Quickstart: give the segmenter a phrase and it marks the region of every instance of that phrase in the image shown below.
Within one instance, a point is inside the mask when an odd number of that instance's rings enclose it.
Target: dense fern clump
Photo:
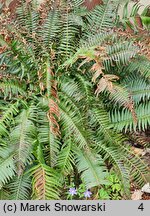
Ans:
[[[22,200],[29,199],[65,199],[67,187],[73,183],[77,188],[82,182],[87,189],[93,191],[93,199],[101,188],[111,184],[109,177],[111,171],[115,172],[122,189],[124,198],[130,198],[130,185],[131,181],[141,187],[147,180],[149,171],[147,165],[141,158],[133,152],[131,146],[127,145],[129,133],[148,130],[150,125],[150,85],[149,81],[150,75],[149,59],[143,55],[139,54],[139,47],[134,39],[128,39],[116,31],[117,17],[118,1],[104,0],[102,5],[97,6],[89,12],[84,6],[82,0],[72,1],[61,1],[61,4],[53,4],[47,7],[33,3],[24,3],[17,9],[17,13],[14,19],[10,20],[7,13],[3,13],[2,17],[6,21],[1,23],[0,50],[0,171],[0,199],[18,199]]]

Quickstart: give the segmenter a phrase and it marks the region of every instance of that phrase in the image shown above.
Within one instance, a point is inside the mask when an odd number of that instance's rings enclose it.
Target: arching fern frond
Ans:
[[[113,164],[113,168],[117,174],[118,178],[121,180],[122,186],[123,189],[126,195],[129,196],[130,183],[130,179],[129,168],[124,164],[122,155],[121,151],[118,151],[118,148],[116,146],[110,145],[112,146],[107,146],[107,144],[101,141],[102,142],[96,142],[95,149],[99,154],[103,156],[104,160],[109,160],[109,162]]]
[[[140,131],[144,131],[149,127],[150,123],[150,111],[149,113],[150,107],[150,103],[146,103],[145,105],[141,104],[136,108],[135,107],[135,111],[137,115],[137,120],[138,118],[137,124],[134,123],[131,114],[128,110],[125,109],[121,111],[117,111],[117,110],[112,111],[110,115],[112,123],[115,129],[119,131],[126,131],[124,132],[130,131],[134,131],[138,130]]]
[[[38,120],[39,124],[40,122],[38,129],[38,136],[39,142],[43,145],[45,160],[47,164],[48,165],[52,166],[56,165],[56,155],[58,154],[59,150],[59,141],[58,137],[57,137],[52,133],[50,128],[51,126],[49,121],[47,117],[47,115],[45,111],[40,109],[39,111]]]
[[[113,31],[108,31],[110,32],[102,32],[91,35],[84,38],[85,37],[81,38],[80,43],[80,47],[83,48],[89,48],[98,46],[102,45],[103,41],[105,43],[110,40],[114,40],[111,38],[115,37],[115,33],[114,35]]]
[[[138,76],[140,75],[135,74],[137,75],[134,75],[133,74],[129,76],[123,81],[124,83],[128,89],[128,90],[132,96],[133,100],[135,103],[139,103],[142,99],[142,101],[147,100],[149,100],[150,96],[150,83],[143,77]]]
[[[81,91],[80,92],[80,88],[79,83],[74,80],[66,79],[65,79],[61,81],[61,93],[60,91],[59,95],[62,99],[63,101],[63,98],[64,94],[73,101],[78,103],[83,97],[83,95]]]
[[[0,127],[0,133],[1,137],[3,135],[7,135],[5,134],[9,135],[9,130],[11,126],[11,122],[14,122],[14,116],[16,116],[19,112],[19,99],[17,102],[10,104],[6,105],[5,103],[5,107],[3,106],[0,107],[1,112]]]
[[[95,154],[89,150],[87,149],[84,150],[84,152],[78,149],[76,151],[76,159],[77,167],[79,171],[80,174],[81,172],[81,178],[83,182],[84,182],[87,188],[87,189],[96,186],[106,185],[110,183],[106,180],[107,174],[106,169],[100,156],[100,155]]]
[[[99,107],[94,107],[92,111],[93,115],[92,114],[90,125],[91,123],[91,127],[98,128],[97,130],[97,134],[96,135],[101,141],[106,143],[106,145],[117,146],[123,143],[124,140],[125,142],[125,138],[120,134],[114,133],[114,131],[112,129],[112,125],[110,124],[110,120],[108,115],[103,106],[101,105],[97,106]]]
[[[57,10],[51,10],[49,13],[44,25],[41,31],[41,37],[43,37],[43,41],[45,45],[46,48],[51,48],[53,44],[54,41],[55,43],[57,38],[58,38],[60,31],[61,27],[60,23],[60,19],[59,14]]]
[[[19,26],[21,26],[25,27],[28,32],[30,36],[30,38],[34,37],[37,31],[37,29],[39,18],[39,13],[34,9],[33,9],[31,5],[27,6],[27,4],[22,4],[17,10],[17,15],[18,19],[17,20],[19,24]]]
[[[9,147],[0,147],[0,174],[1,172],[0,179],[0,188],[11,180],[16,174],[16,169],[14,157],[15,155],[13,151],[12,150],[12,146],[11,148]]]
[[[32,195],[34,199],[43,200],[58,200],[59,198],[60,179],[60,177],[58,173],[55,170],[44,164],[39,164],[35,166],[30,170],[30,171],[33,176],[32,184],[33,186],[33,193]]]
[[[110,158],[110,161],[115,163],[114,166],[116,166],[116,162],[119,168],[119,172],[122,172],[122,183],[124,184],[124,188],[126,188],[130,181],[128,174],[128,172],[130,176],[131,172],[134,179],[140,186],[146,182],[146,178],[145,178],[147,167],[142,160],[131,151],[124,144],[125,138],[120,134],[116,133],[114,130],[110,129],[113,125],[108,124],[109,120],[108,115],[103,111],[103,116],[101,111],[97,109],[94,109],[94,117],[92,121],[92,122],[94,126],[98,127],[98,135],[96,139],[95,148],[104,155],[104,159],[106,155],[106,157]],[[99,140],[101,142],[100,143],[97,147],[97,140],[99,144]],[[128,182],[126,185],[127,178],[128,176]],[[135,173],[133,170],[135,166]],[[115,152],[117,151],[117,155],[115,155],[116,153]],[[123,164],[124,162],[124,166],[123,168]],[[103,110],[102,108],[100,109]],[[102,144],[102,149],[101,147]],[[138,162],[138,167],[137,165]],[[119,174],[118,177],[120,176]]]
[[[87,132],[83,130],[83,124],[82,120],[72,108],[67,102],[60,103],[59,107],[60,109],[61,119],[61,124],[63,128],[63,129],[67,135],[73,136],[74,140],[75,143],[81,148],[88,146]]]
[[[150,77],[150,61],[148,59],[141,57],[137,57],[139,58],[135,59],[135,61],[133,61],[125,68],[125,72],[129,73],[138,72],[143,76],[149,79]]]
[[[5,100],[7,98],[11,99],[13,97],[18,97],[19,95],[24,96],[26,95],[26,93],[22,87],[16,82],[16,83],[12,81],[6,81],[8,80],[1,82],[0,83],[0,87],[1,95],[3,95]]]
[[[129,150],[125,147],[123,147],[125,151],[126,159],[126,163],[130,169],[130,174],[132,178],[137,184],[138,186],[142,187],[147,181],[146,177],[149,172],[149,169],[146,163],[141,158],[134,154]]]
[[[66,136],[66,140],[64,137],[64,144],[61,149],[58,155],[57,167],[58,167],[61,173],[65,176],[66,176],[71,173],[71,172],[73,169],[73,165],[75,165],[74,156],[72,146],[72,139],[68,137],[68,139]]]
[[[78,29],[74,24],[73,20],[69,19],[69,16],[68,11],[67,9],[66,14],[63,15],[62,22],[62,28],[60,41],[59,52],[61,55],[65,57],[65,59],[69,58],[74,52],[75,54],[76,47],[75,42],[76,34],[78,33]]]
[[[102,5],[100,5],[96,6],[94,10],[91,11],[87,17],[89,25],[88,26],[87,33],[89,34],[90,32],[95,33],[100,32],[104,32],[106,29],[109,30],[114,27],[115,21],[117,3],[115,3],[115,1],[108,0],[104,0]]]
[[[28,175],[24,175],[24,174],[18,177],[13,178],[13,179],[9,184],[7,187],[9,190],[11,195],[9,196],[9,200],[26,200],[30,199],[31,185],[31,179]]]
[[[26,110],[22,110],[21,114],[16,118],[16,124],[14,128],[12,130],[10,134],[10,140],[12,144],[16,150],[16,159],[20,164],[21,166],[21,163],[24,164],[30,159],[32,153],[32,149],[35,138],[36,131],[34,123],[30,120],[35,118],[36,111],[34,106]],[[21,170],[18,171],[21,172]],[[21,168],[20,165],[19,167]]]
[[[134,46],[132,42],[124,41],[125,42],[120,41],[115,43],[114,44],[107,47],[106,50],[106,51],[108,55],[108,60],[107,58],[104,62],[105,69],[109,71],[111,67],[112,66],[116,66],[120,67],[122,65],[127,65],[131,60],[137,54],[138,50],[139,49],[135,46]]]
[[[77,76],[76,74],[76,79],[80,88],[80,92],[82,92],[82,97],[80,98],[82,102],[82,100],[83,100],[87,102],[87,106],[89,106],[91,103],[92,94],[91,93],[91,89],[92,85],[87,78],[82,76],[79,74]]]

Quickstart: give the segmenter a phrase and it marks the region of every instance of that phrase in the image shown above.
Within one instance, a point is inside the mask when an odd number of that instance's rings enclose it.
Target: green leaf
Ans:
[[[107,175],[106,168],[105,168],[102,160],[100,156],[91,152],[88,150],[84,150],[84,152],[80,150],[79,149],[76,153],[76,157],[77,167],[79,171],[80,174],[81,172],[81,177],[87,188],[91,188],[97,186],[104,185],[108,185],[109,183],[110,182],[106,180]]]

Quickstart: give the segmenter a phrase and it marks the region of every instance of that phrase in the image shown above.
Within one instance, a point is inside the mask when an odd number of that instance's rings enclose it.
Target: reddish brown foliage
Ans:
[[[136,35],[134,32],[131,28],[127,28],[125,31],[121,29],[115,29],[115,30],[120,37],[126,37],[124,38],[129,39],[133,38],[134,42],[135,45],[139,47],[139,54],[142,55],[146,56],[150,61],[150,39],[148,31],[143,28],[138,28],[138,32]]]
[[[49,110],[47,114],[48,119],[50,123],[50,129],[52,133],[56,136],[59,136],[60,134],[60,130],[58,122],[60,114],[59,109],[58,103],[59,101],[57,91],[57,83],[54,77],[55,75],[55,73],[53,71],[53,67],[48,66],[47,70],[50,74],[52,78],[51,79],[50,83],[51,87],[50,91],[50,95],[48,95],[49,103]]]
[[[11,15],[16,11],[16,7],[20,4],[20,0],[13,0],[8,4],[10,5],[6,5],[6,0],[0,0],[0,4],[1,2],[3,4],[3,8],[7,8],[8,6],[8,9]]]
[[[92,10],[96,5],[99,5],[103,3],[103,1],[101,0],[85,0],[84,4],[83,5],[87,7],[88,10]]]

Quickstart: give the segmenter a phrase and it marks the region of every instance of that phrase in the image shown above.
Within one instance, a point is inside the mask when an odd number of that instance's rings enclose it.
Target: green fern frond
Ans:
[[[113,28],[115,23],[116,11],[117,3],[116,5],[115,1],[108,0],[104,0],[102,5],[96,6],[94,10],[90,12],[88,16],[87,17],[89,25],[88,26],[87,32],[89,35],[89,32],[95,33],[100,32],[104,32],[106,29],[109,30]]]
[[[21,176],[13,178],[13,179],[9,184],[7,187],[9,189],[11,196],[10,194],[9,200],[26,200],[30,199],[31,185],[31,178],[27,175],[21,175]]]
[[[60,179],[60,176],[55,170],[44,164],[39,164],[35,166],[30,170],[30,171],[33,177],[32,183],[32,187],[33,193],[32,195],[33,199],[44,200],[58,200],[59,198]]]
[[[130,131],[134,131],[138,130],[140,131],[144,131],[149,127],[150,123],[150,111],[149,113],[150,107],[150,103],[146,103],[144,106],[144,104],[140,104],[136,109],[135,107],[135,113],[136,111],[138,121],[137,124],[135,124],[132,117],[131,112],[128,111],[130,110],[125,109],[121,111],[119,111],[115,110],[110,113],[111,120],[115,130],[122,131],[126,131],[124,132]]]
[[[83,100],[87,102],[87,106],[89,106],[91,104],[91,100],[92,96],[91,91],[92,84],[88,81],[89,80],[79,74],[77,76],[76,74],[76,79],[78,83],[80,90],[81,93],[82,91],[82,95],[81,100]]]
[[[130,177],[129,168],[126,166],[125,165],[123,161],[125,159],[123,159],[121,151],[118,151],[118,148],[112,145],[108,147],[106,143],[98,142],[96,142],[95,149],[99,154],[103,156],[104,162],[105,160],[109,160],[109,162],[113,164],[113,168],[117,174],[118,178],[121,180],[123,189],[125,193],[128,197],[129,194],[130,184]]]
[[[150,84],[145,78],[141,77],[138,75],[133,75],[129,76],[125,79],[124,79],[123,83],[124,82],[129,91],[132,96],[134,102],[137,103],[139,103],[142,99],[143,101],[145,100],[149,100],[150,96]]]
[[[4,188],[0,188],[0,200],[9,200],[10,194],[8,190],[9,189],[2,187]]]
[[[65,80],[67,79],[61,81],[61,90],[60,94],[62,94],[62,100],[63,98],[63,94],[67,95],[65,96],[72,99],[70,100],[75,100],[73,101],[78,102],[83,98],[82,92],[81,94],[79,83],[75,82],[75,80],[69,80],[71,79]]]
[[[97,129],[98,131],[96,141],[94,145],[95,145],[95,149],[97,150],[97,153],[101,153],[103,155],[104,159],[109,159],[114,165],[114,169],[115,167],[118,171],[118,177],[121,177],[122,183],[124,188],[128,189],[126,192],[130,190],[129,189],[130,178],[129,177],[131,172],[138,184],[142,185],[145,181],[145,173],[146,166],[140,158],[136,156],[126,147],[124,145],[125,138],[120,134],[118,134],[113,130],[111,129],[112,125],[110,125],[108,116],[106,112],[104,112],[102,108],[100,109],[101,108],[97,109],[93,109],[94,117],[93,121],[92,119],[93,126],[99,128]],[[135,165],[136,169],[134,173],[132,169]],[[138,162],[138,167],[137,165]]]
[[[14,116],[16,116],[19,112],[18,107],[19,109],[19,99],[18,101],[12,104],[9,104],[8,107],[5,103],[5,107],[3,106],[0,107],[1,112],[0,125],[0,133],[1,137],[3,135],[9,135],[9,129],[11,126],[11,122],[14,122]]]
[[[108,115],[106,111],[105,110],[102,105],[100,105],[96,108],[93,108],[92,112],[93,114],[91,120],[91,126],[98,128],[97,132],[97,136],[102,140],[106,142],[108,145],[108,143],[112,145],[114,145],[113,144],[117,146],[117,145],[122,143],[125,139],[119,134],[115,134],[111,129],[112,129],[112,125],[110,124],[110,120]]]
[[[17,161],[20,163],[22,162],[24,165],[31,156],[33,144],[35,139],[34,135],[35,137],[36,132],[34,123],[30,120],[30,118],[33,119],[33,110],[31,106],[28,110],[23,109],[21,113],[16,119],[16,124],[15,126],[12,130],[10,134],[10,141],[16,150],[17,157]]]
[[[19,85],[18,85],[17,81],[15,84],[15,82],[11,82],[6,80],[6,81],[0,83],[0,87],[1,95],[5,96],[4,97],[4,99],[8,98],[10,99],[14,97],[18,97],[19,95],[24,96],[26,96],[26,93],[23,88]]]
[[[119,67],[123,65],[127,65],[131,60],[137,54],[138,50],[139,49],[135,46],[134,46],[132,42],[127,42],[129,41],[124,42],[120,42],[122,41],[115,43],[112,45],[107,47],[106,50],[106,51],[108,55],[108,60],[107,58],[104,62],[105,69],[109,71],[110,67],[111,66],[115,66],[115,65]]]
[[[100,156],[91,152],[90,151],[90,150],[85,149],[84,152],[78,149],[76,151],[76,159],[77,167],[79,171],[80,174],[81,172],[81,178],[82,180],[85,184],[87,189],[90,188],[97,186],[106,185],[110,183],[106,180],[107,174],[106,169]]]
[[[129,5],[129,1],[124,5],[123,10],[123,15],[120,19],[125,28],[129,27],[133,30],[136,31],[146,28],[148,31],[149,29],[150,20],[148,15],[149,5],[145,7],[142,13],[140,11],[141,6],[142,6],[139,2],[134,4],[132,7]],[[136,18],[138,18],[138,22],[137,20]],[[130,6],[130,10],[129,8]]]
[[[80,113],[80,108],[87,107],[89,104],[90,106],[92,96],[91,91],[92,85],[87,78],[84,77],[78,74],[79,75],[76,75],[74,80],[70,79],[66,80],[66,79],[62,81],[61,87],[61,91],[59,94],[59,95],[61,98],[61,100],[66,101],[64,100],[68,101],[68,104],[70,104],[74,110],[75,111],[79,114],[82,119],[81,111]],[[86,107],[85,105],[85,101],[88,103]]]
[[[59,140],[51,131],[50,126],[51,128],[50,123],[47,117],[46,112],[39,110],[39,114],[38,121],[40,123],[38,129],[38,136],[39,142],[43,145],[44,151],[44,153],[45,159],[48,165],[54,166],[56,163],[57,159],[56,155],[58,154],[59,150]]]
[[[75,13],[78,13],[77,12],[69,14],[69,18],[73,23],[75,26],[83,28],[85,27],[85,25],[83,21],[82,17]]]
[[[115,37],[115,33],[114,35],[113,31],[108,31],[110,32],[99,32],[97,33],[84,38],[83,36],[83,40],[81,37],[80,43],[80,47],[84,49],[84,48],[88,48],[100,46],[100,45],[109,41],[110,40],[114,40],[111,38]]]
[[[113,83],[113,86],[112,91],[107,91],[109,98],[113,103],[114,101],[114,107],[116,104],[120,107],[121,106],[127,108],[129,111],[130,109],[130,111],[132,115],[134,121],[136,117],[136,116],[134,108],[134,102],[131,96],[131,92],[124,86],[120,85],[116,83]]]
[[[134,154],[130,151],[128,149],[128,152],[126,147],[124,147],[126,154],[126,162],[128,166],[129,168],[130,166],[130,174],[132,178],[137,184],[138,186],[142,187],[147,181],[146,176],[149,172],[149,169],[146,163],[139,157]]]
[[[0,37],[0,93],[1,97],[0,104],[0,197],[11,199],[36,199],[40,200],[59,199],[61,194],[74,182],[76,188],[82,182],[87,189],[94,187],[92,192],[95,197],[95,191],[108,185],[108,172],[115,172],[124,192],[122,196],[129,195],[131,182],[137,183],[141,187],[146,181],[145,177],[149,171],[143,160],[134,153],[130,147],[130,137],[126,132],[135,131],[142,132],[149,129],[150,123],[150,98],[149,83],[150,67],[149,60],[139,54],[148,52],[141,52],[138,47],[142,47],[141,43],[136,42],[137,37],[132,36],[128,41],[123,32],[116,28],[117,12],[120,0],[104,0],[102,4],[89,11],[82,7],[84,0],[62,1],[47,1],[37,6],[36,1],[23,2],[16,15],[9,20],[4,20],[3,24],[4,28]],[[136,4],[131,14],[136,15],[139,8]],[[94,92],[99,96],[94,98]],[[61,198],[66,197],[65,192]],[[146,12],[141,16],[147,16]],[[5,24],[9,21],[9,25]],[[128,18],[128,15],[123,18]]]
[[[31,4],[29,7],[25,4],[22,4],[17,10],[17,18],[18,18],[17,20],[19,24],[19,26],[25,27],[29,34],[30,34],[30,38],[36,34],[37,30],[38,23],[39,19],[39,14],[35,9],[31,9]]]
[[[81,120],[82,119],[82,115],[79,109],[80,109],[80,104],[78,100],[76,99],[78,98],[68,97],[70,96],[66,94],[68,93],[63,92],[63,95],[61,92],[59,95],[60,98],[62,103],[66,103],[67,102],[66,106],[67,104],[71,107],[69,108],[72,109],[77,116],[78,114],[78,118],[79,116]]]
[[[73,165],[75,164],[74,160],[74,156],[72,150],[72,142],[71,138],[65,139],[64,140],[64,144],[61,149],[58,155],[57,167],[58,167],[61,173],[65,176],[66,176],[71,173],[71,172],[73,169]]]
[[[66,58],[70,57],[73,53],[75,53],[76,48],[77,48],[75,43],[76,39],[76,35],[78,35],[79,30],[77,26],[74,25],[74,22],[69,15],[69,12],[67,8],[64,13],[67,13],[62,15],[62,26],[60,42],[59,49],[59,53]]]
[[[27,12],[26,8],[26,4],[22,3],[20,8],[19,6],[16,11],[18,18],[19,22],[18,20],[18,24],[21,24],[19,25],[24,26],[25,25],[25,21]]]
[[[74,10],[79,8],[81,5],[82,7],[82,5],[84,2],[84,0],[72,0],[71,3],[71,5]]]
[[[60,103],[59,108],[60,108],[61,122],[62,127],[66,134],[74,137],[74,142],[81,148],[88,146],[87,133],[87,132],[83,130],[83,123],[81,118],[80,120],[80,116],[78,117],[77,113],[73,110],[71,106],[67,104],[67,100],[66,103]]]
[[[0,177],[0,188],[11,180],[16,174],[16,169],[14,157],[15,155],[13,151],[12,153],[12,148],[8,147],[0,147],[0,174],[1,172]]]
[[[56,42],[56,38],[57,39],[60,32],[61,25],[60,24],[60,19],[59,14],[57,10],[54,10],[50,11],[43,27],[41,33],[41,37],[43,37],[44,45],[45,43],[46,48],[51,48],[54,42]]]
[[[133,61],[126,67],[124,71],[128,73],[132,73],[134,72],[139,73],[143,76],[149,79],[150,77],[150,61],[148,59],[141,57],[137,57],[139,58],[135,59],[135,61]]]
[[[32,36],[34,37],[34,34],[36,34],[38,25],[39,17],[39,13],[35,11],[29,11],[29,13],[26,20],[26,24],[27,28]]]
[[[19,113],[19,109],[18,109],[20,104],[19,102],[21,101],[17,100],[17,102],[10,104],[6,107],[0,107],[0,109],[2,112],[0,122],[3,123],[8,126],[10,125],[10,121],[14,119],[12,118],[17,115]]]

